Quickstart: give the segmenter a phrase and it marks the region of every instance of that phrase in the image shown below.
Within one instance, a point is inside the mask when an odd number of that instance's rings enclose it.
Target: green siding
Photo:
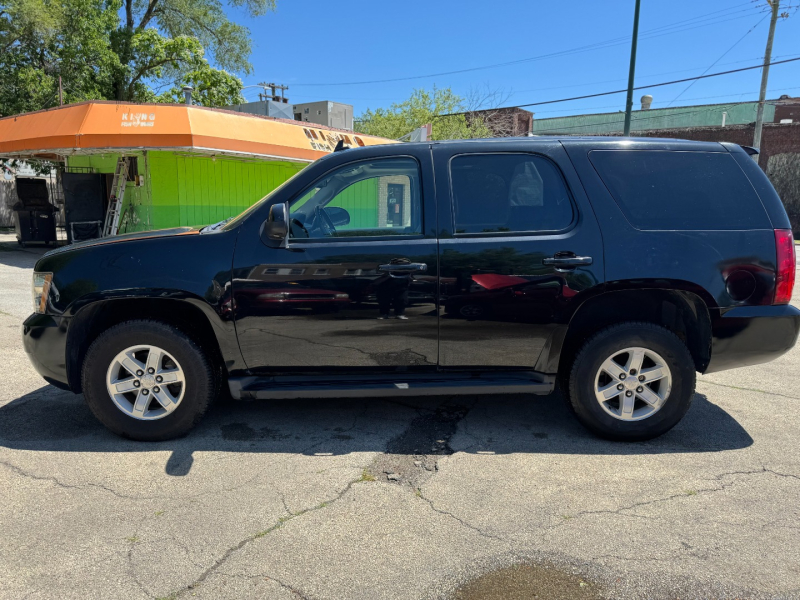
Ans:
[[[722,126],[722,112],[727,113],[726,125],[747,124],[756,121],[757,102],[747,102],[685,107],[675,107],[633,111],[631,121],[631,130],[635,131],[689,127],[712,126]],[[540,119],[533,119],[533,134],[553,134],[560,133],[576,135],[598,135],[622,132],[624,123],[624,112],[620,111],[615,113],[592,114]],[[766,103],[764,117],[765,123],[774,121],[775,105]]]
[[[336,228],[341,230],[356,229],[369,229],[378,228],[378,215],[379,195],[378,188],[379,178],[371,178],[356,183],[348,187],[335,197],[330,206],[336,206],[346,209],[351,217],[350,224]]]
[[[153,151],[149,153],[149,164],[152,205],[152,228],[157,229],[178,226],[203,226],[237,215],[303,168],[303,164],[276,161],[261,161],[195,156],[183,156],[168,152]]]

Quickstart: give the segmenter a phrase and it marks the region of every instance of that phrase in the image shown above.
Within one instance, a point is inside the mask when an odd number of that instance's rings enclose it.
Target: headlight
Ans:
[[[45,313],[53,275],[52,273],[48,273],[34,272],[33,277],[33,288],[32,286],[33,296],[34,312],[41,314]]]

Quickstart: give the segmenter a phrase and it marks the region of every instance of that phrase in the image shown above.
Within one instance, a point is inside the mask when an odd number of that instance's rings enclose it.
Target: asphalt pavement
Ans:
[[[0,501],[0,598],[273,598],[278,599],[677,598],[800,598],[800,389],[800,349],[766,365],[699,377],[692,408],[677,428],[650,443],[620,444],[597,439],[577,425],[558,396],[471,396],[393,401],[373,399],[315,400],[216,404],[195,432],[178,441],[146,444],[122,440],[107,432],[91,415],[82,398],[47,385],[30,366],[22,348],[19,325],[31,313],[31,271],[42,250],[17,247],[11,235],[0,235]]]

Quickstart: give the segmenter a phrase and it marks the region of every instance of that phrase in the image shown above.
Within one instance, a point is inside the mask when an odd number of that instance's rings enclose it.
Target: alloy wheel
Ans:
[[[106,385],[109,395],[115,404],[122,412],[135,419],[142,420],[156,420],[167,416],[177,408],[184,396],[186,385],[184,371],[175,359],[163,349],[150,345],[136,345],[123,350],[112,360],[107,372]]]
[[[602,363],[595,377],[594,388],[596,399],[605,412],[617,419],[624,421],[637,421],[648,418],[662,408],[668,398],[672,383],[672,374],[664,359],[657,353],[649,349],[638,347],[631,347],[615,352]]]

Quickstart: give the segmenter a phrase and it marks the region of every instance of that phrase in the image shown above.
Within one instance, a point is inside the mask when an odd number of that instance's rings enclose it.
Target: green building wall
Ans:
[[[379,190],[377,177],[358,182],[343,190],[335,200],[335,205],[347,210],[351,219],[349,225],[336,228],[340,230],[361,229],[375,229],[379,227],[378,214]]]
[[[164,151],[127,152],[125,156],[137,156],[138,172],[144,185],[136,186],[130,181],[126,187],[120,224],[120,233],[184,226],[198,227],[214,223],[239,214],[307,165],[303,163],[251,159],[217,158]],[[90,167],[97,173],[113,174],[120,154],[101,154],[69,157],[67,167]]]
[[[151,230],[177,226],[201,226],[211,224],[237,215],[259,200],[306,166],[302,163],[232,159],[182,155],[169,152],[154,151],[149,153],[148,167],[150,172],[148,182],[151,201]]]
[[[723,113],[727,113],[725,120],[726,125],[748,124],[756,121],[757,102],[746,102],[683,107],[675,107],[633,111],[631,117],[631,130],[635,131],[722,125]],[[573,135],[599,135],[623,132],[624,112],[620,111],[613,113],[591,114],[539,119],[534,119],[532,133],[538,135],[566,134]],[[764,118],[765,122],[773,122],[775,112],[775,104],[765,104]]]

